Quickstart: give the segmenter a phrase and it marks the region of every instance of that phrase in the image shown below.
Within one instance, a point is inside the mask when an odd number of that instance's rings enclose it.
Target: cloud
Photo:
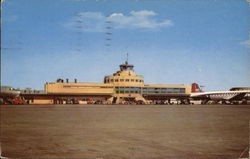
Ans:
[[[113,13],[108,16],[103,16],[105,15],[99,12],[83,12],[79,13],[69,21],[66,25],[72,27],[81,31],[92,32],[101,32],[105,31],[105,27],[107,22],[115,29],[152,29],[157,29],[174,25],[172,21],[167,19],[160,21],[156,19],[158,14],[153,11],[146,10],[143,10],[139,11],[131,11],[129,15],[125,15],[122,13]]]
[[[202,72],[204,70],[202,68],[198,68],[198,72]]]
[[[121,13],[114,13],[110,15],[110,16],[106,18],[115,24],[117,28],[126,28],[135,29],[139,28],[150,29],[154,29],[173,25],[172,21],[168,20],[165,20],[160,22],[156,20],[155,16],[157,16],[157,14],[153,11],[141,10],[143,11],[131,11],[129,16],[126,16]]]
[[[250,47],[250,39],[245,41],[244,41],[239,44],[243,45],[247,47]]]

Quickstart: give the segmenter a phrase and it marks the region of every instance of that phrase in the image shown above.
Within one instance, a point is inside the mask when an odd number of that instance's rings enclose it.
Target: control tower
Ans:
[[[131,70],[133,71],[133,67],[135,67],[133,65],[129,65],[127,60],[126,62],[125,60],[125,64],[121,64],[120,67],[120,71]]]
[[[114,75],[105,76],[104,79],[104,83],[111,83],[115,86],[143,86],[144,84],[144,77],[140,75],[137,75],[134,70],[133,71],[134,66],[130,64],[129,65],[127,60],[126,59],[125,63],[120,65],[120,70],[113,74]]]

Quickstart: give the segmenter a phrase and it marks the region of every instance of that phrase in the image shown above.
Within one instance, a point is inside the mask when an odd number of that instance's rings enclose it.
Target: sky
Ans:
[[[129,54],[128,61],[135,66],[134,69],[136,73],[143,76],[146,84],[190,84],[195,82],[203,86],[203,91],[227,90],[233,87],[250,87],[250,43],[249,36],[250,22],[249,5],[246,0],[41,0],[5,0],[2,6],[2,15],[1,80],[2,84],[19,88],[43,89],[46,82],[55,82],[57,78],[68,78],[72,82],[75,78],[80,82],[102,83],[105,75],[110,75],[119,70],[119,65],[125,62],[127,53]]]

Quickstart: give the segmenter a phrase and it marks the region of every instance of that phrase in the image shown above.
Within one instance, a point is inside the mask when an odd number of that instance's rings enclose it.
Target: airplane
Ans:
[[[222,104],[228,104],[226,103],[235,104],[239,104],[241,100],[242,105],[247,103],[247,96],[249,96],[250,94],[250,88],[247,88],[243,90],[236,90],[222,91],[218,91],[204,92],[202,91],[197,83],[193,83],[191,87],[191,96],[190,94],[191,99],[196,100],[202,100],[202,103],[200,104],[206,104],[210,101],[214,102],[212,103],[217,103],[222,102]]]
[[[0,91],[0,104],[7,103],[11,102],[11,101],[20,95],[21,91],[19,90],[14,89],[13,87],[7,86],[1,86]]]

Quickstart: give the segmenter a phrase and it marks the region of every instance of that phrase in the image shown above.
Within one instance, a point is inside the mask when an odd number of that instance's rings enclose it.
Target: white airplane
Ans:
[[[192,86],[192,91],[190,97],[195,100],[202,100],[202,104],[206,104],[210,100],[216,103],[222,101],[223,104],[227,103],[227,101],[231,103],[236,102],[242,101],[243,103],[246,102],[246,97],[250,95],[250,88],[246,88],[243,90],[236,90],[222,91],[218,91],[204,92],[202,91],[197,83],[193,83]]]

